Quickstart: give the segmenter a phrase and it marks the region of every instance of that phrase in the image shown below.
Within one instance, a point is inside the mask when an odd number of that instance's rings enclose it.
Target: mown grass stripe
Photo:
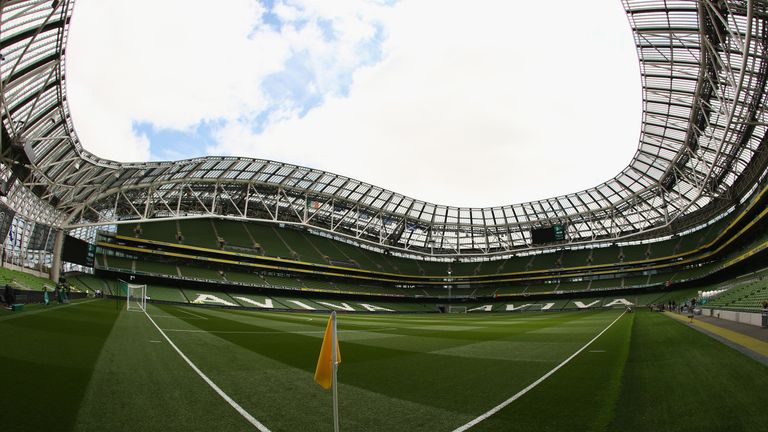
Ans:
[[[220,388],[206,375],[182,352],[155,322],[145,310],[144,313],[150,321],[163,337],[180,356],[206,383],[221,397],[239,413],[244,418],[261,432],[271,432],[269,429],[251,415]]]
[[[453,430],[453,432],[462,432],[467,430],[495,414],[510,404],[524,395],[544,381],[568,363],[587,348],[624,316],[625,312],[620,315],[599,333],[582,347],[554,368],[522,390],[485,413],[460,427]]]
[[[16,312],[10,315],[0,316],[0,321],[5,321],[27,316],[34,315],[54,310],[59,310],[62,308],[76,306],[90,303],[96,301],[96,299],[88,299],[90,300],[74,301],[66,304],[60,305],[53,305],[47,306],[39,305],[39,308],[30,311]]]
[[[100,307],[98,302],[87,301],[71,304],[84,306],[75,308],[56,305],[49,309],[41,309],[40,312],[55,311],[51,313],[32,313],[22,312],[12,317],[17,319],[0,322],[0,378],[0,406],[4,408],[0,420],[0,430],[4,432],[17,431],[64,431],[73,430],[77,412],[93,373],[93,366],[103,348],[104,342],[112,330],[117,314],[113,309]]]
[[[163,329],[164,331],[169,332],[199,333],[222,334],[285,334],[286,330],[272,331],[235,331],[213,330],[180,329]],[[304,331],[290,330],[290,333],[299,334],[323,334],[325,330],[310,330]],[[339,330],[338,333],[369,333],[369,330]],[[386,331],[397,330],[394,328],[386,328],[382,329],[377,329],[377,331]]]
[[[749,349],[764,356],[768,357],[768,343],[734,331],[721,327],[698,320],[694,319],[690,324],[718,336]],[[665,315],[682,322],[688,322],[689,318],[683,315],[669,312],[665,312]]]

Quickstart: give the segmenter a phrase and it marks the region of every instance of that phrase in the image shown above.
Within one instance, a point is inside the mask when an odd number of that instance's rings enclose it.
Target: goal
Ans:
[[[467,313],[467,307],[465,306],[457,306],[449,305],[448,309],[448,313]]]
[[[126,298],[126,308],[130,311],[137,311],[142,312],[146,310],[146,301],[147,297],[146,295],[147,285],[131,284],[121,280],[120,279],[119,284],[121,288],[125,292]]]

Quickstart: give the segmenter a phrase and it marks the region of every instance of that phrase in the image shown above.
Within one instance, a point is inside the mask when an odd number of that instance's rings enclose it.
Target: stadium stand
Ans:
[[[187,303],[189,301],[182,291],[176,287],[153,284],[147,284],[147,295],[149,299],[179,303]]]
[[[411,260],[371,251],[325,237],[289,230],[289,234],[272,236],[272,240],[303,242],[303,246],[290,248],[302,251],[305,256],[313,253],[337,268],[361,268],[357,261],[368,260],[367,267],[390,268],[395,272],[407,264],[421,273],[445,272],[434,278],[439,285],[419,285],[412,289],[404,290],[385,283],[358,283],[350,284],[338,279],[317,278],[307,275],[271,274],[224,264],[212,268],[206,267],[200,262],[161,262],[159,258],[149,255],[149,259],[138,260],[113,255],[97,257],[96,264],[107,263],[106,267],[141,274],[167,275],[171,279],[178,276],[188,279],[260,287],[369,295],[448,298],[449,294],[442,281],[463,276],[477,277],[506,271],[507,267],[518,266],[527,261],[529,272],[539,280],[526,282],[524,277],[517,283],[492,284],[472,282],[464,288],[455,285],[450,291],[451,298],[465,298],[593,291],[665,286],[670,281],[675,284],[711,273],[714,267],[681,269],[651,263],[657,270],[648,275],[634,271],[620,277],[591,278],[589,269],[596,268],[609,277],[611,272],[602,270],[601,264],[578,266],[583,259],[587,263],[590,258],[612,256],[629,264],[627,254],[633,258],[646,257],[666,248],[679,247],[681,239],[675,238],[655,243],[559,251],[552,253],[510,258],[499,261],[442,262]],[[231,244],[223,236],[237,235],[241,238],[249,238],[248,227],[256,224],[208,219],[195,220],[196,227],[204,227],[206,221],[215,237],[224,239],[223,248]],[[550,283],[538,276],[539,272],[560,271],[563,264],[576,268],[576,272],[588,270],[583,281]],[[714,232],[720,231],[729,220],[723,220],[704,229],[693,233],[691,243],[703,244],[705,236],[715,239]],[[217,253],[221,249],[204,248],[184,252],[191,255]],[[256,247],[248,251],[238,251],[238,258],[229,258],[234,264],[242,256],[261,256],[255,254]],[[135,252],[143,252],[147,246],[163,248],[162,244],[146,244]],[[251,241],[246,240],[233,246],[245,249]],[[274,226],[263,227],[276,234],[282,230]],[[185,231],[185,223],[173,223]],[[752,241],[759,243],[763,236]],[[219,230],[216,224],[226,227]]]
[[[358,269],[385,274],[440,277],[479,276],[491,276],[498,274],[530,273],[620,265],[624,263],[644,263],[665,258],[713,240],[729,222],[729,217],[687,235],[653,243],[630,244],[559,251],[493,261],[445,262],[408,259],[376,252],[347,243],[287,227],[218,219],[199,219],[144,223],[140,225],[125,224],[118,227],[118,235],[130,237],[139,233],[141,238],[168,242],[168,232],[176,230],[184,235],[183,244],[211,250],[226,250],[253,256],[264,256],[288,259],[292,262],[317,264],[339,268]],[[141,272],[173,274],[170,269],[143,263],[129,263],[118,257],[97,257],[97,264],[111,268],[129,269]],[[226,273],[235,272],[231,281],[246,284],[252,283],[250,277],[241,275],[249,272],[242,269],[222,269],[226,274],[215,277],[228,280]],[[651,283],[659,283],[671,279],[667,276],[645,279],[632,276],[628,281],[632,286]],[[203,277],[192,270],[182,276],[189,278]],[[599,282],[592,285],[589,289],[608,288]],[[282,283],[283,286],[299,285],[304,286],[312,281],[304,281],[298,284]],[[212,279],[209,271],[205,279]],[[199,254],[190,250],[187,254]],[[158,223],[158,227],[148,227]],[[157,239],[149,238],[157,234]],[[532,288],[535,293],[540,288]]]
[[[244,224],[246,230],[255,241],[262,249],[266,255],[281,258],[287,258],[289,259],[296,255],[277,233],[274,227],[255,223]]]
[[[619,257],[622,258],[622,262],[633,262],[646,260],[651,256],[650,250],[651,244],[642,244],[640,245],[625,245],[620,247]]]
[[[150,260],[136,260],[134,264],[135,271],[138,273],[143,273],[174,276],[179,276],[176,264]]]
[[[624,281],[622,278],[613,278],[609,279],[595,279],[590,281],[589,286],[589,290],[596,290],[615,289],[623,287]]]
[[[126,270],[135,271],[135,260],[123,257],[114,256],[109,256],[103,255],[103,262],[105,263],[105,267],[109,268]]]
[[[619,262],[620,250],[618,246],[612,246],[608,247],[600,247],[591,249],[591,254],[588,260],[589,263],[594,265],[597,264],[602,264]]]
[[[193,219],[185,220],[184,223],[177,221],[182,238],[181,243],[216,249],[222,248],[217,235],[216,235],[214,222],[212,219],[204,218],[202,219]]]
[[[45,287],[52,288],[56,284],[52,280],[36,276],[25,272],[4,268],[0,268],[0,287],[9,284],[18,289],[34,291],[41,291]]]
[[[567,268],[570,267],[582,267],[588,265],[588,260],[590,253],[590,249],[579,249],[575,250],[564,250],[560,258],[561,267]]]
[[[277,276],[269,275],[265,275],[264,278],[268,285],[277,288],[297,289],[301,289],[306,288],[298,279],[290,277]]]
[[[250,285],[267,285],[263,278],[258,274],[239,271],[228,270],[226,273],[226,277],[227,281],[232,282],[245,284]]]
[[[71,286],[75,287],[80,290],[89,293],[94,293],[98,290],[105,295],[115,295],[117,292],[113,292],[114,286],[109,280],[101,277],[94,276],[94,275],[76,272],[67,274],[66,277]]]
[[[768,300],[768,282],[763,279],[758,279],[730,286],[722,293],[707,300],[705,304],[709,308],[716,308],[753,311],[761,310],[761,304],[764,300]]]
[[[216,233],[219,238],[223,240],[222,248],[226,250],[240,251],[249,253],[262,254],[263,252],[261,247],[251,236],[242,222],[225,220],[220,220],[212,223],[213,228],[216,229]]]
[[[183,277],[201,280],[220,281],[224,281],[224,272],[220,270],[213,269],[194,266],[180,266],[179,268],[182,277]]]

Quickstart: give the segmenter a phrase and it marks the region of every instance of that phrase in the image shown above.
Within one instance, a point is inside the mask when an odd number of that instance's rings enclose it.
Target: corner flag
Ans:
[[[335,375],[334,366],[341,362],[338,340],[336,333],[335,312],[332,312],[325,331],[316,369],[314,379],[323,389],[330,390],[333,386],[333,375]],[[335,343],[335,356],[331,347]]]
[[[314,378],[316,382],[326,390],[332,389],[333,395],[334,427],[334,432],[339,432],[338,396],[337,375],[337,371],[338,365],[341,361],[337,334],[336,317],[336,312],[332,311],[325,331]]]

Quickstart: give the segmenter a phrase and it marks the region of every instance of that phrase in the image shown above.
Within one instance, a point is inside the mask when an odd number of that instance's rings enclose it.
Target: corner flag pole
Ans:
[[[335,432],[339,432],[339,416],[338,403],[337,374],[338,366],[342,360],[338,346],[338,340],[336,316],[336,312],[332,311],[327,323],[315,372],[314,379],[324,390],[332,390],[333,394],[334,428]]]
[[[332,311],[331,315],[332,327],[332,342],[331,346],[332,358],[332,381],[333,401],[334,423],[334,431],[339,432],[339,418],[338,403],[337,380],[337,370],[338,366],[337,349],[336,349],[338,341],[336,319],[336,312]]]

